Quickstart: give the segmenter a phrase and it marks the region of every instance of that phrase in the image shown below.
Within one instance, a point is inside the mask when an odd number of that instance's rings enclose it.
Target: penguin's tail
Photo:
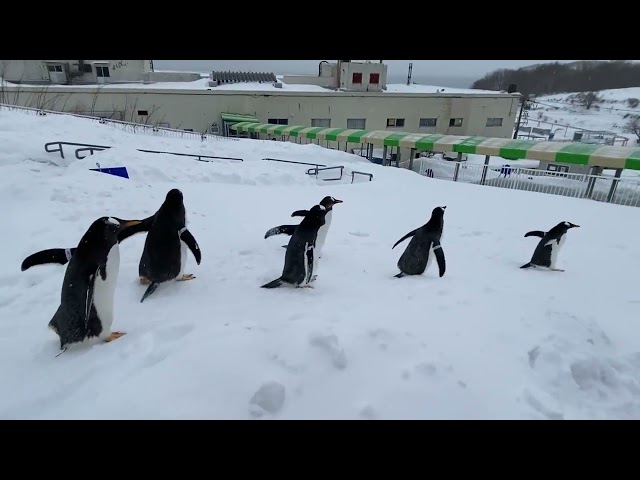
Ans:
[[[397,278],[401,278],[405,276],[405,273],[401,272],[399,273],[393,277]]]
[[[520,268],[523,269],[529,268],[533,266],[531,262],[528,262],[528,263],[521,266]]]
[[[152,294],[153,294],[158,287],[159,283],[152,282],[148,287],[143,295],[141,299],[141,303]]]
[[[283,283],[282,279],[280,278],[277,279],[272,281],[268,283],[261,286],[261,288],[264,288],[271,289],[280,287]]]

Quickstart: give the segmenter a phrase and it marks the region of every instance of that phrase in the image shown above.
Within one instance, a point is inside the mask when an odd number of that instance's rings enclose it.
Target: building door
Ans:
[[[51,83],[59,84],[63,84],[67,83],[67,76],[62,65],[60,64],[48,64],[47,66],[49,77]]]

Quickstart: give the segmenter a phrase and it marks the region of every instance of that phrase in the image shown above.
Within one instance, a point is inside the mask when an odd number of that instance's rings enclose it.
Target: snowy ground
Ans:
[[[177,418],[452,419],[640,419],[640,355],[638,274],[640,210],[576,199],[435,180],[402,169],[379,167],[352,155],[315,146],[246,140],[203,142],[130,134],[77,118],[0,112],[0,193],[5,231],[0,266],[0,419],[78,418],[169,419]],[[47,325],[58,304],[65,266],[47,265],[20,272],[23,257],[43,248],[75,246],[89,224],[100,215],[143,218],[156,210],[171,187],[183,190],[191,229],[204,253],[199,267],[190,256],[187,270],[198,279],[161,288],[142,305],[139,300],[145,288],[137,283],[137,267],[145,235],[134,236],[121,245],[121,266],[116,295],[114,328],[128,333],[118,341],[55,357],[60,344]],[[316,204],[326,194],[345,200],[336,209],[315,288],[266,290],[258,287],[280,275],[286,238],[262,238],[267,228],[291,221],[290,212]],[[441,279],[432,271],[418,278],[395,279],[396,263],[406,244],[390,249],[401,236],[427,221],[436,205],[446,205],[444,244],[448,273]],[[559,260],[564,274],[518,269],[528,260],[537,240],[522,237],[528,230],[549,228],[564,219],[582,226],[571,233]],[[318,181],[304,174],[307,167],[260,161],[264,156],[326,163],[374,173],[374,181],[353,184]],[[44,142],[65,138],[117,147],[64,167],[46,163],[60,158],[43,150]],[[190,159],[137,152],[136,147],[243,157],[245,162],[200,163]],[[96,160],[104,166],[128,166],[130,180],[90,171]],[[273,414],[250,404],[257,397]]]

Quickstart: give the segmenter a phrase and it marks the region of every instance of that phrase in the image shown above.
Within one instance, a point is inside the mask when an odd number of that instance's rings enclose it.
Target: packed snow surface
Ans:
[[[314,146],[250,140],[198,141],[129,134],[108,126],[72,117],[0,112],[0,195],[4,232],[0,257],[0,419],[640,419],[640,292],[638,285],[640,209],[570,198],[436,180],[402,169],[374,165],[354,155]],[[46,248],[75,246],[89,225],[98,217],[142,218],[155,213],[172,187],[183,191],[190,229],[203,251],[199,267],[189,253],[187,271],[197,279],[163,285],[143,303],[139,303],[145,286],[138,284],[138,264],[146,234],[138,234],[122,243],[113,329],[127,334],[110,343],[60,353],[58,337],[46,326],[59,304],[65,265],[40,265],[21,273],[20,264],[27,255]],[[318,203],[326,194],[339,198],[313,289],[260,289],[261,285],[278,277],[283,268],[285,235],[263,239],[270,227],[301,221],[290,214]],[[409,241],[390,249],[401,236],[428,221],[433,207],[447,205],[442,245],[447,259],[447,273],[440,279],[434,266],[420,277],[395,278],[397,261]],[[547,230],[564,219],[582,226],[569,232],[558,262],[564,272],[519,269],[529,259],[539,239],[523,237],[528,230]],[[69,149],[64,158],[44,151],[43,144],[56,139],[113,146],[79,161]],[[307,166],[261,160],[267,157],[345,166],[342,181],[323,181],[340,173],[327,171],[319,178],[306,174]],[[218,160],[207,164],[187,157],[142,153],[137,148],[237,157],[245,162]],[[127,166],[129,179],[89,170],[98,162],[103,167]],[[374,173],[372,182],[360,175],[350,184],[352,170]]]

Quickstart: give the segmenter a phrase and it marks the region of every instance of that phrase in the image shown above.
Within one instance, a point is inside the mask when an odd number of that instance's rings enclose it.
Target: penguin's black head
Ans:
[[[115,217],[102,217],[96,220],[92,226],[92,230],[94,229],[103,234],[105,239],[114,244],[118,242],[118,234],[125,229],[134,225],[140,224],[141,220],[125,220]]]
[[[182,203],[183,201],[183,196],[182,192],[178,189],[172,189],[167,193],[166,197],[165,202],[169,203]]]
[[[325,196],[320,203],[320,205],[324,206],[327,210],[331,210],[334,205],[339,203],[343,203],[343,201],[335,198],[331,196]]]
[[[437,206],[439,207],[435,207],[432,211],[432,216],[437,217],[443,217],[446,209],[448,207],[444,206]]]

